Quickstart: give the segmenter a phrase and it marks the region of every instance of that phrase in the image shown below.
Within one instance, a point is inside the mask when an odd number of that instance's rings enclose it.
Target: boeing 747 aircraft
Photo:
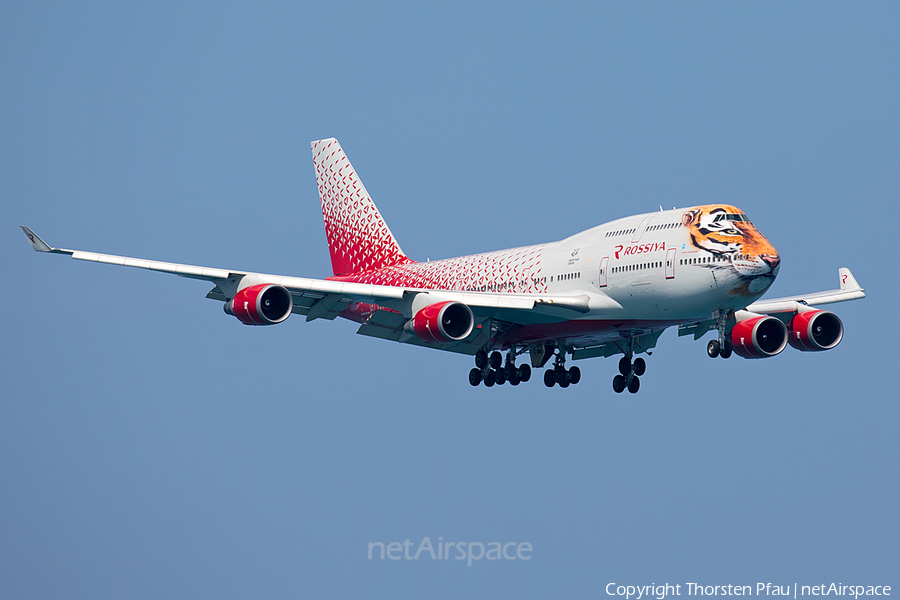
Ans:
[[[638,355],[654,348],[661,333],[670,327],[698,339],[711,330],[716,333],[706,346],[709,357],[769,358],[790,346],[802,351],[832,350],[843,338],[843,323],[834,313],[812,307],[866,297],[848,268],[839,269],[840,289],[772,300],[760,300],[779,272],[780,258],[774,247],[737,206],[714,204],[636,215],[600,225],[556,242],[423,263],[411,260],[404,254],[335,138],[311,143],[311,147],[334,276],[312,279],[170,263],[50,247],[28,227],[21,227],[35,251],[69,255],[74,259],[147,269],[211,282],[215,286],[205,297],[224,302],[224,311],[247,325],[277,325],[296,312],[308,320],[342,317],[359,323],[358,334],[475,356],[469,379],[472,386],[517,385],[530,379],[532,368],[545,368],[543,379],[546,387],[576,385],[582,377],[578,366],[566,367],[566,360],[622,355],[612,385],[615,392],[637,392],[647,363]],[[524,353],[529,360],[516,363]]]

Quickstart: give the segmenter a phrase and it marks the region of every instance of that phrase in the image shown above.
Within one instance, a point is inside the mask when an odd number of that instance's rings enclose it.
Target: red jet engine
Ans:
[[[821,351],[833,348],[841,341],[843,334],[843,328],[841,320],[833,312],[822,310],[812,310],[800,313],[794,316],[790,324],[790,331],[789,342],[792,347],[802,351]]]
[[[411,322],[411,327],[416,336],[426,342],[433,343],[444,343],[461,341],[471,334],[474,324],[474,317],[470,308],[464,303],[453,301],[446,301],[429,305],[418,311]]]
[[[788,330],[782,321],[774,317],[761,315],[740,321],[732,329],[731,337],[733,352],[745,358],[765,358],[777,355],[785,348],[788,342]]]
[[[236,317],[243,323],[247,325],[271,325],[280,323],[287,319],[291,313],[293,306],[292,296],[286,288],[278,285],[270,284],[258,284],[240,290],[233,299],[226,302],[224,308],[225,312]]]

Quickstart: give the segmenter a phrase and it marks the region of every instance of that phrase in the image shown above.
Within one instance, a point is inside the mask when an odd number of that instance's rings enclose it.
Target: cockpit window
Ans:
[[[746,215],[734,213],[719,213],[714,220],[714,222],[717,222],[725,220],[729,221],[744,222],[750,223],[749,219]]]

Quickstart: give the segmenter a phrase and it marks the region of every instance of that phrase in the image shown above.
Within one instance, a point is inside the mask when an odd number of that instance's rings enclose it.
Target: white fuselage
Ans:
[[[580,315],[561,316],[556,323],[525,324],[512,333],[515,342],[550,340],[561,336],[586,342],[600,342],[616,337],[622,327],[657,330],[676,324],[709,319],[715,310],[728,311],[748,306],[765,292],[778,272],[778,254],[738,208],[725,205],[710,205],[631,216],[604,224],[557,242],[423,263],[413,262],[334,279],[423,289],[558,296],[584,296],[590,310]]]

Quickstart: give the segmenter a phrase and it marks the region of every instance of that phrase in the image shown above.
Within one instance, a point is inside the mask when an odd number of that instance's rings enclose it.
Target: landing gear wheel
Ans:
[[[497,385],[503,385],[506,381],[506,375],[505,370],[501,368],[495,371],[495,381]]]
[[[580,382],[581,375],[580,370],[578,366],[573,366],[569,371],[569,379],[570,383],[574,385]]]
[[[553,371],[556,382],[561,384],[565,382],[565,383],[569,383],[568,382],[567,372],[563,366],[556,366]]]
[[[631,372],[632,367],[630,357],[624,355],[620,360],[618,365],[619,371],[621,375],[626,376]]]
[[[496,376],[494,370],[488,370],[484,376],[484,383],[486,387],[491,387],[495,384],[496,380]]]
[[[557,384],[562,388],[564,389],[570,386],[570,381],[566,378],[565,378]]]
[[[520,381],[524,383],[530,380],[531,374],[531,368],[529,364],[524,364],[518,368],[519,374],[518,376]]]
[[[488,357],[487,352],[483,350],[478,350],[475,355],[475,364],[478,369],[483,370],[487,365],[488,361]]]
[[[639,357],[634,361],[633,365],[633,369],[634,375],[639,376],[643,375],[646,370],[646,363],[644,359]]]
[[[473,386],[477,386],[481,383],[483,378],[483,374],[482,370],[477,368],[472,368],[469,373],[469,383]]]
[[[490,354],[490,367],[496,370],[500,368],[502,364],[502,356],[499,352],[495,351]]]
[[[640,387],[640,381],[637,376],[633,376],[627,385],[628,391],[633,394],[637,393]]]
[[[518,369],[512,364],[508,364],[504,369],[506,373],[506,379],[510,384],[514,386],[519,384],[520,382]]]
[[[717,358],[720,353],[720,345],[719,341],[714,339],[709,342],[707,346],[707,353],[710,358]]]
[[[625,390],[627,383],[626,378],[622,375],[616,375],[613,380],[613,388],[616,393],[621,393]]]
[[[725,359],[729,358],[732,354],[732,344],[730,340],[726,340],[724,347],[720,351],[720,356]]]
[[[546,386],[551,388],[555,385],[556,381],[555,374],[552,369],[549,369],[544,372],[544,382]]]

